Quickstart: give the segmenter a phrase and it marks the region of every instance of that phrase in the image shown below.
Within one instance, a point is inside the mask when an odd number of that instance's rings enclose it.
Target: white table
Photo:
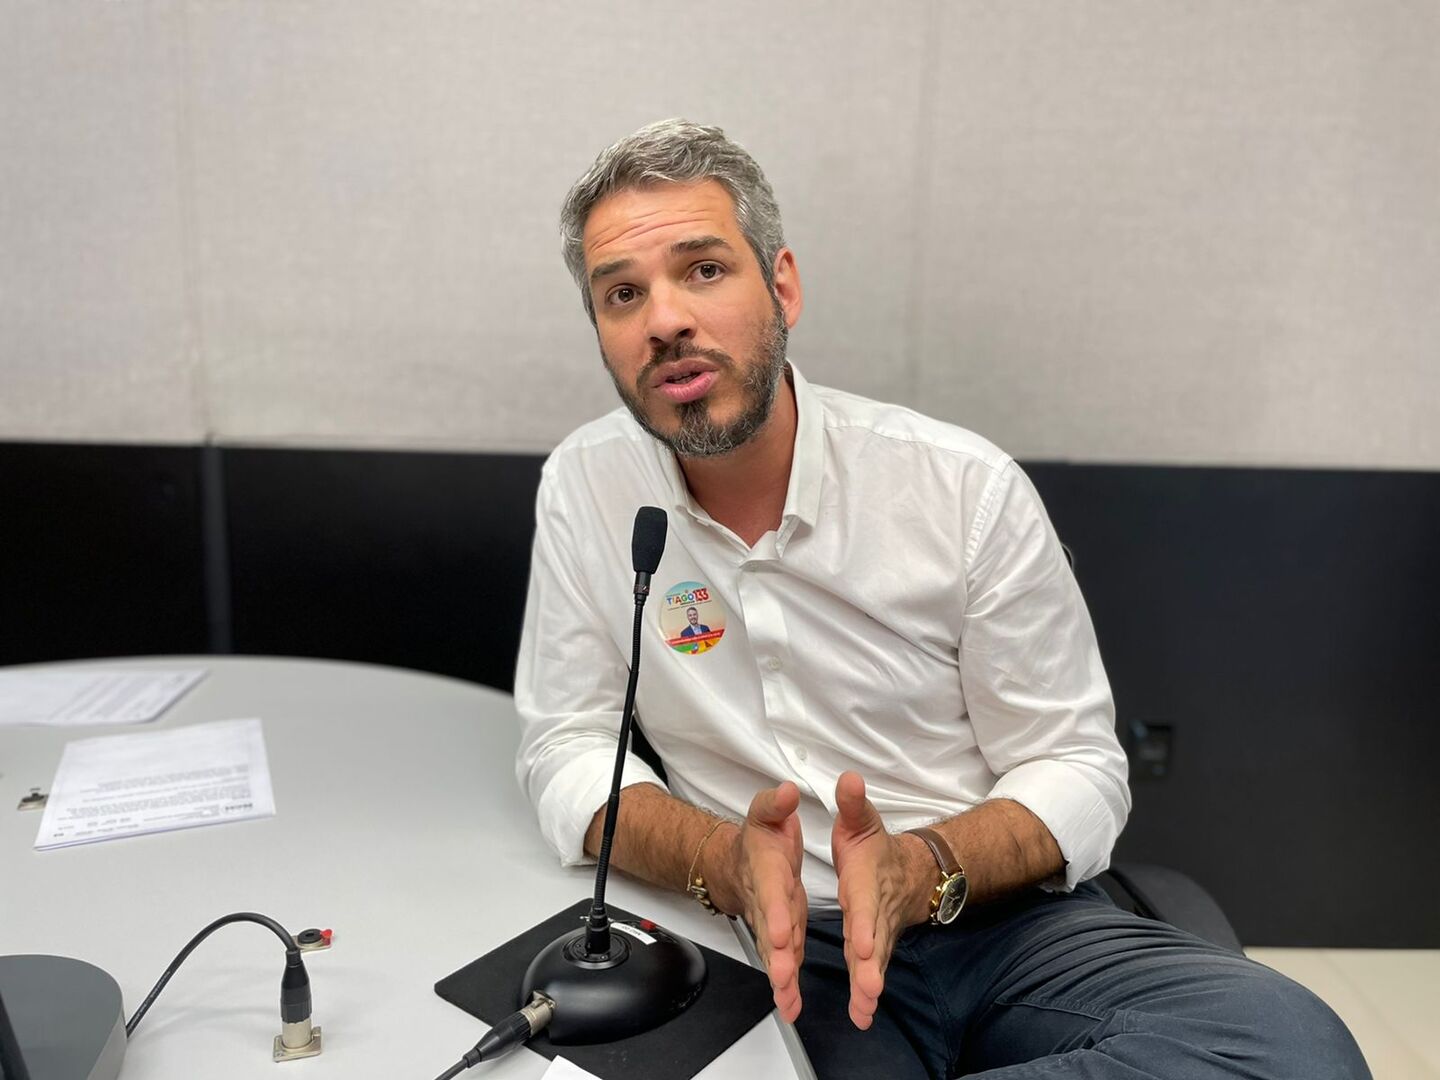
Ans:
[[[430,1080],[459,1058],[484,1032],[484,1025],[434,995],[435,981],[593,891],[590,871],[561,869],[545,844],[512,772],[518,731],[510,696],[461,681],[377,666],[282,659],[184,657],[53,665],[76,668],[205,668],[210,675],[154,724],[99,728],[0,728],[0,954],[46,952],[86,959],[109,972],[121,985],[128,1017],[184,942],[208,922],[231,911],[252,910],[273,916],[293,932],[310,926],[335,929],[335,947],[306,956],[325,1053],[315,1058],[279,1064],[270,1061],[284,952],[272,933],[252,924],[224,927],[193,952],[148,1013],[127,1050],[122,1080],[369,1078]],[[263,720],[278,813],[274,818],[40,852],[32,848],[41,814],[15,808],[33,785],[48,791],[65,740],[253,716]],[[745,958],[726,920],[710,918],[693,901],[612,875],[606,897],[724,954]],[[700,1075],[706,1080],[811,1075],[793,1035],[772,1013]],[[548,1062],[523,1048],[463,1076],[539,1078]]]

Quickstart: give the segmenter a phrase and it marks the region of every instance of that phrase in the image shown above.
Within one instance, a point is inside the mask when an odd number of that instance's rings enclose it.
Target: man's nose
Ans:
[[[684,291],[668,285],[652,287],[647,308],[647,332],[652,348],[658,351],[669,347],[678,341],[692,339],[696,335],[694,318]]]

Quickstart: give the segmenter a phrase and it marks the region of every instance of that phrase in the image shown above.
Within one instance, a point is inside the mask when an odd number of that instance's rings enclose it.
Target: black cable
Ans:
[[[554,1016],[555,1002],[536,990],[528,1004],[495,1024],[470,1051],[466,1052],[460,1060],[435,1079],[451,1080],[462,1072],[484,1060],[488,1061],[522,1044],[543,1030]]]
[[[300,961],[300,950],[293,938],[281,924],[267,916],[250,912],[237,912],[217,919],[195,935],[174,959],[153,988],[126,1024],[127,1038],[131,1037],[142,1018],[179,967],[190,954],[203,940],[220,927],[233,923],[244,921],[257,923],[273,931],[286,944],[287,960],[287,973],[290,968],[304,966]]]

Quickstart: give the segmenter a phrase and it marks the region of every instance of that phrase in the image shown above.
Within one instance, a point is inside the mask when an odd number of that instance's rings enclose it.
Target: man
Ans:
[[[548,840],[568,865],[597,853],[626,678],[632,617],[627,544],[635,508],[652,503],[668,510],[671,534],[656,580],[727,615],[725,637],[702,654],[655,648],[638,691],[637,714],[668,772],[668,785],[632,755],[611,858],[624,871],[745,919],[752,925],[783,1018],[796,1021],[820,1076],[984,1076],[1346,1077],[1367,1075],[1353,1041],[1318,999],[1272,972],[1161,924],[1120,913],[1088,879],[1103,870],[1129,808],[1124,755],[1115,741],[1112,702],[1087,611],[1036,493],[1008,455],[974,434],[908,411],[810,385],[786,358],[786,341],[804,306],[796,259],[785,244],[772,192],[755,162],[717,129],[666,120],[610,146],[571,191],[561,217],[566,259],[596,330],[603,361],[625,406],[562,442],[545,466],[515,699],[524,723],[517,770]],[[663,639],[656,614],[645,632]]]
[[[688,625],[681,630],[681,638],[691,638],[699,634],[707,634],[711,632],[710,626],[700,623],[698,609],[691,607],[686,610]]]

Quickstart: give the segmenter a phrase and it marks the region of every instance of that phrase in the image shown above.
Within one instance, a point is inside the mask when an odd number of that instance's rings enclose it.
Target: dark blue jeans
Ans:
[[[864,1033],[854,1028],[847,1015],[848,985],[839,914],[811,917],[801,978],[802,1011],[796,1025],[820,1080],[873,1076],[901,1080],[979,1075],[990,1080],[1026,1080],[1037,1077],[1190,1080],[1243,1077],[1258,1080],[1352,1080],[1371,1076],[1359,1050],[1343,1023],[1311,992],[1274,971],[1168,925],[1121,911],[1092,883],[1068,895],[1030,892],[1017,899],[967,910],[951,928],[913,927],[897,941],[874,1025]]]

